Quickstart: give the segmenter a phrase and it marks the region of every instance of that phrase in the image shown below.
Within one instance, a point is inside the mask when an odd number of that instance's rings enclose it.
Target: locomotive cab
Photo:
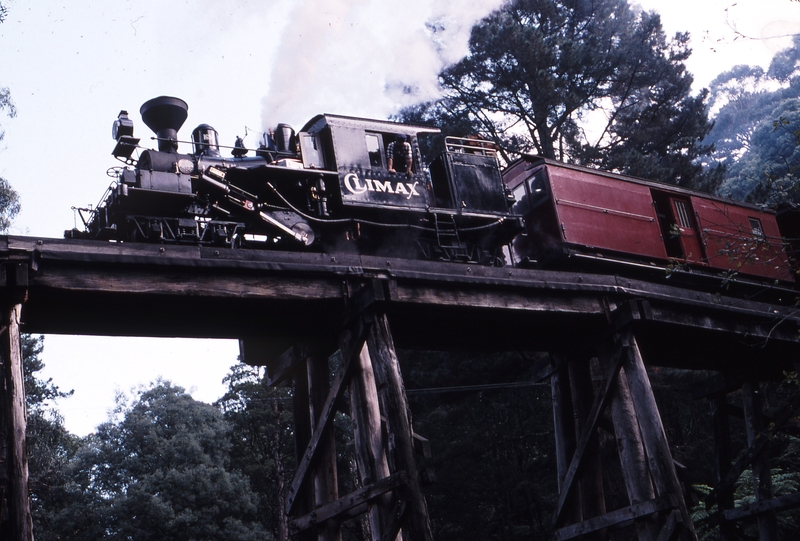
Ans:
[[[303,166],[309,169],[321,169],[337,173],[338,186],[334,190],[339,196],[339,203],[345,208],[379,209],[383,212],[394,210],[411,209],[424,210],[434,205],[429,181],[421,160],[418,141],[418,135],[439,133],[438,129],[421,126],[404,125],[391,122],[362,119],[328,114],[313,118],[298,134]],[[412,161],[411,175],[407,175],[402,171],[390,172],[386,151],[399,134],[411,145]]]

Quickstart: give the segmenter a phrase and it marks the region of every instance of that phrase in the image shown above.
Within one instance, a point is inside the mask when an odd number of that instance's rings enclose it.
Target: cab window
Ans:
[[[369,158],[370,166],[377,168],[384,168],[382,145],[380,135],[366,132],[365,136],[366,146]]]

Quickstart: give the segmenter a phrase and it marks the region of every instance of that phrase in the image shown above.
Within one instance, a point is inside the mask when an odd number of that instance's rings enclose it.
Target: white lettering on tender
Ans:
[[[358,177],[356,174],[350,173],[345,176],[344,179],[345,186],[350,192],[355,194],[359,194],[363,193],[367,191],[367,187],[361,185]]]
[[[389,180],[382,181],[375,179],[365,178],[363,184],[356,173],[348,173],[343,179],[345,187],[348,191],[354,194],[361,194],[368,192],[389,193],[399,195],[404,195],[407,200],[414,196],[421,197],[421,195],[417,190],[418,182],[410,183],[405,183],[399,182],[393,183]]]
[[[375,187],[375,192],[382,192],[395,193],[391,186],[391,181],[383,181],[373,180]]]

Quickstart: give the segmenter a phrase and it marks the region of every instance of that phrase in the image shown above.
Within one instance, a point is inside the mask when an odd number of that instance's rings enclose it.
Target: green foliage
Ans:
[[[440,73],[440,82],[445,93],[443,100],[403,110],[401,119],[431,119],[462,136],[467,129],[497,142],[506,163],[518,152],[534,152],[548,158],[568,160],[644,177],[685,184],[696,182],[705,175],[696,159],[711,149],[698,143],[711,127],[705,109],[705,94],[690,96],[691,77],[682,63],[689,57],[688,34],[677,34],[671,41],[665,37],[658,14],[634,11],[625,0],[518,0],[510,2],[477,24],[472,30],[469,55]]]
[[[0,233],[7,232],[13,220],[19,212],[21,208],[18,195],[5,178],[0,177]],[[16,116],[16,107],[11,99],[9,89],[4,87],[0,87],[0,112],[5,111],[8,116],[12,117]],[[4,14],[4,7],[0,4],[0,23]],[[5,132],[0,128],[0,141],[4,139]]]
[[[5,178],[0,177],[0,233],[6,233],[10,227],[13,220],[18,214],[21,209],[18,193],[14,190]]]
[[[433,457],[430,465],[436,473],[437,482],[425,488],[435,539],[443,541],[538,539],[550,537],[551,515],[557,496],[557,485],[551,402],[549,385],[480,391],[414,394],[413,389],[448,388],[478,384],[529,381],[531,361],[520,354],[441,353],[400,351],[399,355],[410,397],[415,432],[430,439]]]
[[[737,199],[777,206],[782,204],[799,202],[800,158],[800,36],[796,36],[792,46],[776,54],[766,72],[758,67],[738,66],[716,78],[711,87],[713,107],[718,109],[713,129],[707,138],[716,148],[712,158],[727,168],[727,173],[718,193]]]
[[[16,108],[11,98],[9,89],[6,87],[0,87],[0,112],[5,112],[8,117],[12,118],[16,116]],[[5,135],[4,131],[0,128],[0,141],[2,141]],[[2,13],[2,6],[0,6],[0,16]]]
[[[46,541],[50,539],[51,521],[50,509],[59,508],[64,492],[63,488],[67,481],[67,471],[70,458],[77,448],[78,439],[68,433],[63,424],[63,419],[55,408],[54,400],[70,396],[72,392],[61,392],[51,379],[43,380],[36,375],[45,367],[41,357],[44,345],[44,337],[40,336],[22,335],[23,366],[27,413],[27,426],[26,431],[29,474],[29,486],[31,493],[31,509],[38,539]]]
[[[245,477],[230,468],[230,427],[217,408],[194,400],[181,388],[160,380],[148,388],[139,390],[131,405],[121,395],[113,418],[99,427],[97,433],[89,436],[71,451],[59,499],[48,509],[46,534],[36,536],[45,539],[64,539],[151,540],[168,538],[178,540],[253,540],[266,538],[257,521],[258,500]]]
[[[263,368],[249,366],[243,363],[231,367],[231,371],[225,379],[228,385],[228,391],[217,403],[232,428],[231,439],[231,458],[233,466],[248,478],[253,491],[260,495],[258,513],[262,526],[279,539],[287,539],[288,528],[282,511],[294,468],[294,452],[293,423],[290,392],[288,388],[267,387],[263,382]]]

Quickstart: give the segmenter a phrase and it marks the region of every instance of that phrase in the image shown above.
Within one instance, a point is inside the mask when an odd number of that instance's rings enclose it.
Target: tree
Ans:
[[[403,111],[401,117],[439,117],[470,129],[477,127],[480,134],[497,142],[506,161],[518,152],[534,152],[544,157],[567,160],[658,180],[688,184],[704,178],[698,158],[710,150],[699,143],[711,127],[705,109],[706,93],[690,96],[691,77],[683,63],[689,57],[688,34],[679,34],[667,41],[658,14],[633,11],[626,0],[514,0],[478,23],[472,30],[469,55],[440,73],[440,81],[444,94],[443,100]]]
[[[716,146],[712,158],[727,168],[726,177],[718,192],[737,199],[772,205],[800,202],[798,191],[800,184],[800,117],[798,111],[800,94],[800,36],[795,36],[793,46],[774,55],[767,72],[758,67],[738,66],[718,76],[711,85],[713,107],[718,109],[715,119],[716,123],[707,139]]]
[[[216,407],[196,401],[181,388],[164,381],[159,381],[139,391],[133,403],[128,405],[123,397],[119,400],[115,418],[98,427],[97,433],[86,438],[70,465],[70,479],[64,494],[65,506],[53,512],[55,527],[63,538],[147,541],[156,539],[193,540],[262,540],[266,535],[257,521],[257,499],[244,476],[230,468],[230,426]]]
[[[274,534],[277,539],[284,541],[288,538],[288,524],[283,510],[294,466],[294,449],[291,398],[288,388],[269,387],[263,383],[264,372],[262,368],[240,363],[232,367],[225,380],[228,384],[228,391],[216,404],[222,409],[225,419],[233,426],[231,456],[232,464],[247,476],[254,491],[260,495],[258,516],[263,527]]]
[[[61,507],[67,478],[68,464],[78,445],[78,438],[70,435],[64,426],[63,419],[54,406],[53,401],[70,396],[73,391],[63,392],[49,380],[38,379],[37,375],[45,366],[40,356],[44,346],[44,336],[22,335],[23,366],[27,416],[26,439],[29,464],[29,488],[31,492],[31,509],[37,538],[44,541],[53,538],[50,534],[52,532],[51,511]]]

